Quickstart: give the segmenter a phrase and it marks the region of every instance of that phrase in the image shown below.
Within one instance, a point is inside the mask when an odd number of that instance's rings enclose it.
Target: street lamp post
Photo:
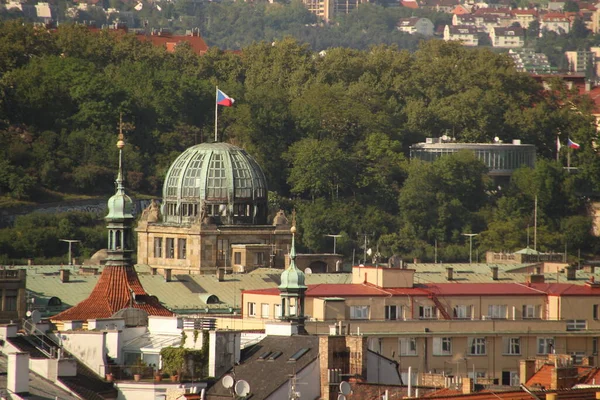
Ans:
[[[342,237],[342,235],[338,234],[328,234],[324,236],[331,237],[332,237],[334,242],[333,253],[333,254],[337,254],[336,251],[336,244],[337,238]]]
[[[468,236],[469,238],[470,246],[469,263],[472,264],[472,241],[473,237],[478,235],[479,234],[469,233],[465,233],[461,234],[464,236]]]
[[[72,244],[81,242],[80,240],[64,239],[58,239],[61,241],[69,243],[68,258],[68,265],[72,265]]]

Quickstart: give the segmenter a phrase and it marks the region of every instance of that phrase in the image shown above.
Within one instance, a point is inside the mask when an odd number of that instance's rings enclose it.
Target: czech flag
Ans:
[[[580,145],[579,144],[572,141],[573,140],[568,139],[568,146],[573,149],[579,149],[580,147]]]
[[[225,106],[230,108],[233,104],[235,100],[227,95],[223,92],[221,90],[217,89],[217,105]]]

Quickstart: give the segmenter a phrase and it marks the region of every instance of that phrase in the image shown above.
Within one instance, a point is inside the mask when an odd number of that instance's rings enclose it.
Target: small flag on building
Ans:
[[[580,147],[580,145],[578,143],[574,142],[570,139],[568,139],[568,146],[573,149],[579,149]]]

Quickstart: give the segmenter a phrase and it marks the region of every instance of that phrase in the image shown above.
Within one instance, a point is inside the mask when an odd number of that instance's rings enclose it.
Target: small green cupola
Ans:
[[[305,282],[305,276],[304,272],[298,269],[295,264],[296,255],[295,246],[295,237],[296,227],[292,226],[290,230],[292,234],[292,241],[290,253],[290,265],[281,275],[279,290],[293,290],[306,289]]]

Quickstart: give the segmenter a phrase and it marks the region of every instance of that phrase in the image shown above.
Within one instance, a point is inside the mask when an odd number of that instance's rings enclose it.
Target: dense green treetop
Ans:
[[[273,192],[272,207],[299,208],[299,232],[307,251],[330,250],[325,234],[344,232],[339,248],[348,253],[365,232],[385,256],[396,252],[430,259],[436,241],[445,260],[465,260],[465,232],[481,232],[481,247],[512,250],[526,245],[525,231],[531,220],[534,198],[538,196],[540,248],[562,250],[568,233],[586,250],[593,250],[597,242],[585,231],[591,220],[584,218],[587,198],[600,190],[600,163],[594,144],[596,133],[590,102],[556,80],[550,93],[529,76],[516,72],[507,56],[440,41],[424,41],[415,53],[382,44],[363,50],[333,48],[319,54],[290,37],[248,45],[239,54],[212,49],[200,57],[182,44],[173,54],[127,35],[116,35],[109,32],[92,33],[84,27],[65,25],[51,33],[17,21],[2,21],[0,31],[0,197],[39,202],[57,192],[108,195],[112,192],[117,155],[114,144],[120,113],[125,121],[127,185],[130,190],[159,196],[166,169],[181,151],[193,144],[213,140],[215,85],[237,100],[234,106],[219,109],[219,138],[249,150],[264,169]],[[536,146],[539,161],[535,170],[518,171],[508,187],[491,187],[484,166],[467,152],[428,164],[407,160],[409,145],[446,134],[461,142],[490,142],[495,136],[504,141],[518,139]],[[570,153],[570,164],[579,168],[579,174],[568,174],[560,166],[566,164],[566,149],[555,163],[556,134],[560,133],[564,145],[568,136],[583,147]]]

